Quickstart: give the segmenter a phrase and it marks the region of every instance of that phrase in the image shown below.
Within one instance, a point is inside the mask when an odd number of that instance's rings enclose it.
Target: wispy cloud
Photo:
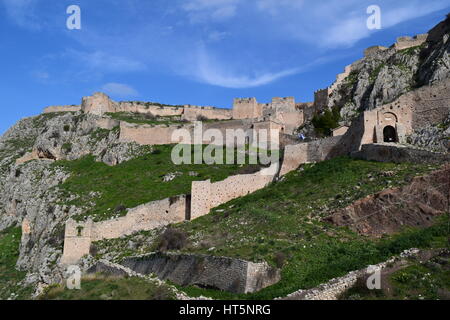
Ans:
[[[118,83],[108,83],[104,85],[103,85],[101,89],[101,91],[106,93],[111,96],[120,98],[133,97],[139,96],[139,94],[137,90],[136,90],[132,87],[126,84]]]
[[[141,71],[146,69],[145,64],[130,57],[124,56],[115,55],[101,50],[89,52],[84,51],[72,50],[67,50],[66,55],[78,61],[83,65],[88,68],[96,70],[102,72],[126,72]]]
[[[21,27],[32,29],[40,29],[41,25],[35,13],[35,10],[38,0],[0,0],[1,3],[5,9],[8,16],[12,21]]]
[[[248,71],[244,71],[243,68],[233,67],[228,63],[224,63],[218,59],[214,58],[210,53],[208,53],[204,46],[200,46],[197,53],[197,60],[195,65],[188,69],[188,73],[194,75],[194,78],[198,81],[212,85],[235,89],[256,87],[268,84],[280,79],[301,72],[299,68],[286,69],[281,71],[268,71],[266,72],[262,71],[256,72]]]
[[[191,22],[196,23],[211,21],[224,21],[235,16],[237,12],[237,7],[242,0],[187,0],[182,4],[182,8],[186,11],[189,17]]]

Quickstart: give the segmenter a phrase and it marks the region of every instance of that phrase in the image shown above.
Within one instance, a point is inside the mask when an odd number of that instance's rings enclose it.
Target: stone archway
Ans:
[[[397,134],[396,129],[392,126],[386,126],[383,130],[384,143],[385,142],[389,143],[393,143],[397,142]]]

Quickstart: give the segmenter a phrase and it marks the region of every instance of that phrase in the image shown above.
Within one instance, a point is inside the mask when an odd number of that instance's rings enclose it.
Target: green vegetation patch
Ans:
[[[209,165],[205,164],[175,165],[171,159],[171,153],[173,146],[167,145],[155,147],[144,155],[112,167],[100,162],[96,162],[93,156],[89,156],[73,161],[58,161],[53,164],[71,173],[70,177],[59,187],[64,198],[72,194],[79,196],[68,204],[86,208],[83,214],[74,218],[81,220],[88,216],[92,216],[95,221],[107,220],[114,216],[121,216],[126,214],[126,208],[132,208],[151,201],[160,200],[173,196],[191,193],[191,181],[209,180],[220,181],[232,175],[257,171],[261,168],[256,165]],[[163,177],[169,173],[175,173],[175,178],[171,181],[163,182]],[[90,204],[87,209],[86,204]]]
[[[431,166],[418,164],[399,164],[370,162],[341,157],[314,165],[305,165],[300,170],[292,172],[282,181],[245,197],[236,199],[213,210],[212,214],[175,227],[188,233],[188,246],[181,251],[239,258],[254,261],[266,261],[273,265],[282,265],[282,280],[277,284],[254,294],[238,296],[216,291],[196,288],[185,288],[190,295],[208,295],[219,298],[270,299],[288,294],[300,289],[312,288],[335,277],[343,276],[350,271],[383,261],[394,255],[412,247],[442,246],[446,243],[447,229],[445,223],[429,229],[408,231],[396,237],[388,237],[380,241],[371,240],[360,236],[346,228],[338,227],[325,223],[322,219],[335,209],[344,207],[366,196],[385,189],[402,185],[410,181],[414,176],[424,174],[436,168]]]
[[[450,258],[448,254],[444,254],[436,257],[426,262],[410,261],[406,266],[402,267],[386,276],[382,277],[381,290],[369,290],[366,285],[364,279],[359,280],[357,284],[345,292],[341,298],[345,300],[450,300]]]
[[[21,238],[21,227],[11,227],[0,232],[0,299],[6,299],[10,298],[15,299],[29,299],[33,290],[28,287],[20,286],[19,282],[24,279],[26,272],[19,271],[15,268],[19,253],[19,249]]]
[[[108,277],[99,275],[82,278],[80,290],[71,290],[59,285],[50,287],[38,298],[41,300],[175,300],[175,295],[171,289],[165,285],[160,285],[145,279],[136,277],[127,277],[123,278],[115,277]]]
[[[107,113],[107,115],[116,120],[123,121],[130,123],[141,124],[145,124],[154,126],[159,125],[179,125],[187,122],[179,120],[179,116],[175,116],[157,117],[153,115],[149,114],[136,113],[126,112],[118,112],[116,113]]]
[[[323,136],[329,136],[332,134],[332,130],[339,127],[339,122],[341,118],[340,112],[340,108],[334,106],[331,110],[327,109],[321,114],[317,114],[313,116],[312,123],[314,126],[316,133]]]

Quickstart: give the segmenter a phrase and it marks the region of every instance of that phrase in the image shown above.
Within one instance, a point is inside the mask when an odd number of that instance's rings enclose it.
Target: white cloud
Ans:
[[[114,97],[124,98],[125,97],[134,97],[139,96],[139,93],[132,87],[128,85],[119,83],[108,83],[102,86],[101,91],[106,93]]]
[[[182,7],[188,14],[189,18],[192,23],[197,23],[211,21],[224,21],[235,16],[237,12],[237,7],[242,0],[188,0],[183,3]]]
[[[245,88],[256,87],[268,84],[287,76],[293,75],[301,71],[296,68],[273,72],[260,72],[254,73],[248,72],[247,74],[243,71],[236,71],[237,68],[230,68],[230,65],[224,66],[223,63],[214,58],[206,52],[205,48],[201,47],[198,52],[197,63],[194,68],[189,70],[188,72],[195,75],[194,76],[197,80],[211,85],[219,86],[229,88]]]
[[[222,40],[226,38],[229,34],[230,33],[217,31],[211,31],[207,36],[208,41],[213,42],[221,41]]]
[[[129,72],[136,71],[145,70],[146,68],[145,64],[130,57],[113,55],[103,51],[85,52],[73,50],[69,50],[65,53],[69,56],[77,60],[85,66],[91,69],[102,72]]]
[[[282,12],[287,9],[288,10],[298,10],[302,8],[304,4],[304,0],[259,0],[257,3],[257,7],[260,11],[267,12],[273,15],[275,15]]]
[[[3,5],[5,9],[7,14],[12,21],[21,27],[32,29],[40,29],[40,24],[35,14],[35,7],[38,1],[34,0],[0,0]]]

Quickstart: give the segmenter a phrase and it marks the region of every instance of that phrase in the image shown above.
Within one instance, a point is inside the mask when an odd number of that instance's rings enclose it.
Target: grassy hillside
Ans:
[[[59,166],[71,173],[71,177],[58,187],[62,190],[61,198],[66,198],[73,194],[77,195],[77,198],[67,203],[86,208],[83,214],[75,218],[81,219],[87,216],[92,216],[95,221],[107,220],[114,216],[127,214],[125,208],[132,208],[147,202],[164,199],[172,196],[190,193],[192,181],[205,180],[220,181],[231,175],[260,170],[258,166],[222,165],[209,165],[205,164],[197,165],[174,165],[171,159],[172,145],[157,146],[144,155],[112,167],[100,162],[96,162],[93,156],[87,156],[81,159],[73,161],[56,161],[53,166]],[[163,183],[163,177],[169,173],[176,173],[176,177],[171,181]],[[90,204],[88,208],[85,203]]]
[[[12,227],[0,232],[0,299],[28,299],[31,294],[31,288],[26,287],[19,285],[19,282],[24,279],[26,272],[17,271],[15,267],[19,254],[19,250],[21,235],[21,229],[18,227]]]
[[[369,162],[342,157],[314,165],[307,165],[287,175],[284,180],[252,194],[232,201],[213,210],[212,214],[202,217],[191,222],[174,226],[188,235],[188,244],[182,251],[240,258],[255,261],[265,261],[282,268],[282,280],[277,284],[254,294],[246,295],[234,295],[218,291],[195,288],[182,288],[192,295],[208,295],[219,298],[271,299],[285,295],[300,289],[312,288],[335,277],[341,276],[350,271],[383,261],[392,256],[412,247],[445,246],[447,231],[445,221],[439,220],[436,226],[423,230],[406,230],[402,234],[377,241],[364,238],[345,228],[338,227],[322,222],[322,218],[330,213],[331,209],[344,207],[366,196],[388,188],[405,184],[415,176],[426,173],[437,168],[432,166],[416,164],[400,164]],[[128,255],[138,252],[151,252],[155,247],[156,232],[149,232],[119,239],[99,242],[95,245],[101,248],[108,247],[108,251],[121,251]],[[127,244],[130,240],[136,242],[137,248],[129,251]]]
[[[378,290],[368,290],[366,285],[364,279],[358,281],[355,286],[342,295],[340,299],[345,300],[443,300],[450,300],[450,255],[448,254],[442,254],[426,262],[419,261],[415,259],[411,261],[405,266],[399,268],[393,267],[391,271],[388,267],[386,276],[382,276],[382,289]]]
[[[81,278],[81,290],[71,290],[59,285],[50,287],[38,298],[42,300],[175,300],[175,294],[165,285],[159,285],[144,279],[136,277],[122,278],[109,277],[98,275]]]

